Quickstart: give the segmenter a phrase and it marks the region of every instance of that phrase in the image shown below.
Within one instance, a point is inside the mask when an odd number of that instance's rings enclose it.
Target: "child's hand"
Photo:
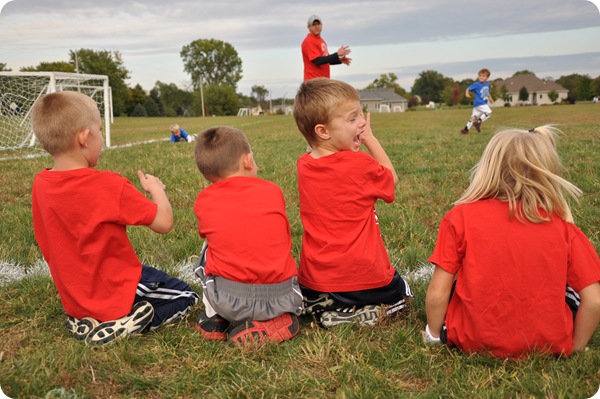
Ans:
[[[158,188],[163,191],[167,188],[166,187],[159,178],[152,175],[143,173],[140,169],[137,173],[141,184],[144,190],[151,193],[152,190]]]
[[[366,123],[363,129],[363,131],[360,135],[360,139],[363,144],[367,144],[366,141],[375,137],[374,136],[370,124],[370,113],[368,112],[365,119]]]

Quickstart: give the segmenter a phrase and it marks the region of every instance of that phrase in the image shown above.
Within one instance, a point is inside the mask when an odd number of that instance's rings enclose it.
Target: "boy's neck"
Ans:
[[[54,171],[63,171],[74,170],[84,168],[89,168],[90,166],[87,160],[83,157],[81,153],[77,152],[73,152],[71,153],[67,153],[55,156],[54,159],[54,165],[52,169]]]

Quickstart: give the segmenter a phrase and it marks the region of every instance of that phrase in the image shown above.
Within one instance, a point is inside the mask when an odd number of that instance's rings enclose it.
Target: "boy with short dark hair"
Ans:
[[[471,127],[474,127],[479,133],[481,130],[481,124],[491,116],[492,111],[488,104],[493,102],[491,94],[491,87],[488,81],[491,74],[489,70],[484,68],[478,72],[478,79],[466,89],[465,94],[466,98],[471,98],[470,92],[472,91],[475,95],[472,113],[471,117],[464,128],[461,131],[462,134],[468,134]]]
[[[54,165],[35,175],[32,191],[32,206],[34,233],[59,293],[63,307],[68,315],[66,326],[76,338],[94,344],[104,344],[128,335],[145,332],[182,317],[198,301],[198,295],[185,283],[151,267],[141,264],[131,245],[126,232],[126,225],[144,225],[161,234],[169,232],[173,225],[172,209],[164,190],[165,186],[157,177],[138,171],[138,177],[142,186],[151,196],[152,200],[148,199],[125,178],[112,172],[95,170],[103,147],[100,114],[94,100],[80,93],[66,91],[46,95],[39,99],[32,111],[33,130],[45,150],[53,157]]]
[[[357,90],[344,82],[322,78],[316,78],[303,83],[298,90],[294,110],[294,117],[298,127],[313,151],[301,156],[297,163],[298,182],[300,201],[300,213],[304,229],[299,269],[299,280],[304,297],[304,313],[316,315],[323,326],[328,327],[356,321],[363,325],[373,325],[382,317],[394,315],[406,307],[406,302],[412,295],[411,289],[391,264],[383,242],[374,205],[379,198],[390,203],[394,200],[394,189],[398,179],[392,163],[370,128],[370,115],[364,118]],[[369,153],[358,151],[364,143]]]
[[[198,219],[198,230],[201,237],[205,239],[196,273],[202,281],[204,310],[197,320],[196,328],[205,338],[213,340],[228,340],[238,343],[261,341],[280,342],[294,337],[299,331],[298,316],[301,312],[302,298],[297,279],[296,264],[291,254],[291,229],[286,215],[285,202],[281,189],[273,183],[257,177],[257,168],[247,137],[239,130],[225,125],[207,129],[198,135],[195,152],[198,169],[211,184],[199,193],[194,205],[194,211]]]

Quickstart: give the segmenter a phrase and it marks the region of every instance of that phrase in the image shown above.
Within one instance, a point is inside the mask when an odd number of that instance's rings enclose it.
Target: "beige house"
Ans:
[[[516,105],[545,105],[554,103],[558,103],[567,98],[569,91],[554,81],[540,79],[532,74],[521,74],[504,80],[500,79],[494,81],[493,84],[495,96],[492,106],[504,106],[505,104]],[[528,101],[521,101],[519,98],[519,93],[524,86],[528,91]],[[558,96],[556,100],[552,101],[548,95],[554,91]],[[507,101],[504,100],[503,87],[506,87],[506,97]]]
[[[393,88],[374,88],[372,89],[368,89],[358,90],[360,98],[361,107],[368,112],[405,112],[408,108],[408,100],[397,94]]]

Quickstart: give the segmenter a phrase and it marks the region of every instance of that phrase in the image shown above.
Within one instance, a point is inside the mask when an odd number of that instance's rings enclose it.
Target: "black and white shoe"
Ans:
[[[140,301],[134,305],[131,311],[128,315],[116,320],[102,323],[95,327],[86,338],[86,343],[91,344],[102,345],[110,342],[120,337],[124,337],[129,335],[143,332],[153,319],[154,314],[154,310],[151,304],[145,301]]]
[[[323,311],[325,308],[334,304],[334,300],[327,294],[323,293],[316,298],[312,299],[308,299],[307,297],[303,297],[301,315],[305,315],[315,313],[317,314]]]
[[[382,312],[381,306],[373,305],[367,305],[357,308],[335,309],[337,310],[323,311],[320,315],[320,322],[322,326],[328,328],[344,324],[355,323],[355,322],[359,325],[366,326],[370,326],[375,324],[380,319]]]
[[[94,328],[100,324],[100,322],[90,317],[85,317],[81,319],[76,318],[69,315],[65,323],[65,327],[73,334],[74,338],[78,340],[82,340],[86,339],[89,334]]]

